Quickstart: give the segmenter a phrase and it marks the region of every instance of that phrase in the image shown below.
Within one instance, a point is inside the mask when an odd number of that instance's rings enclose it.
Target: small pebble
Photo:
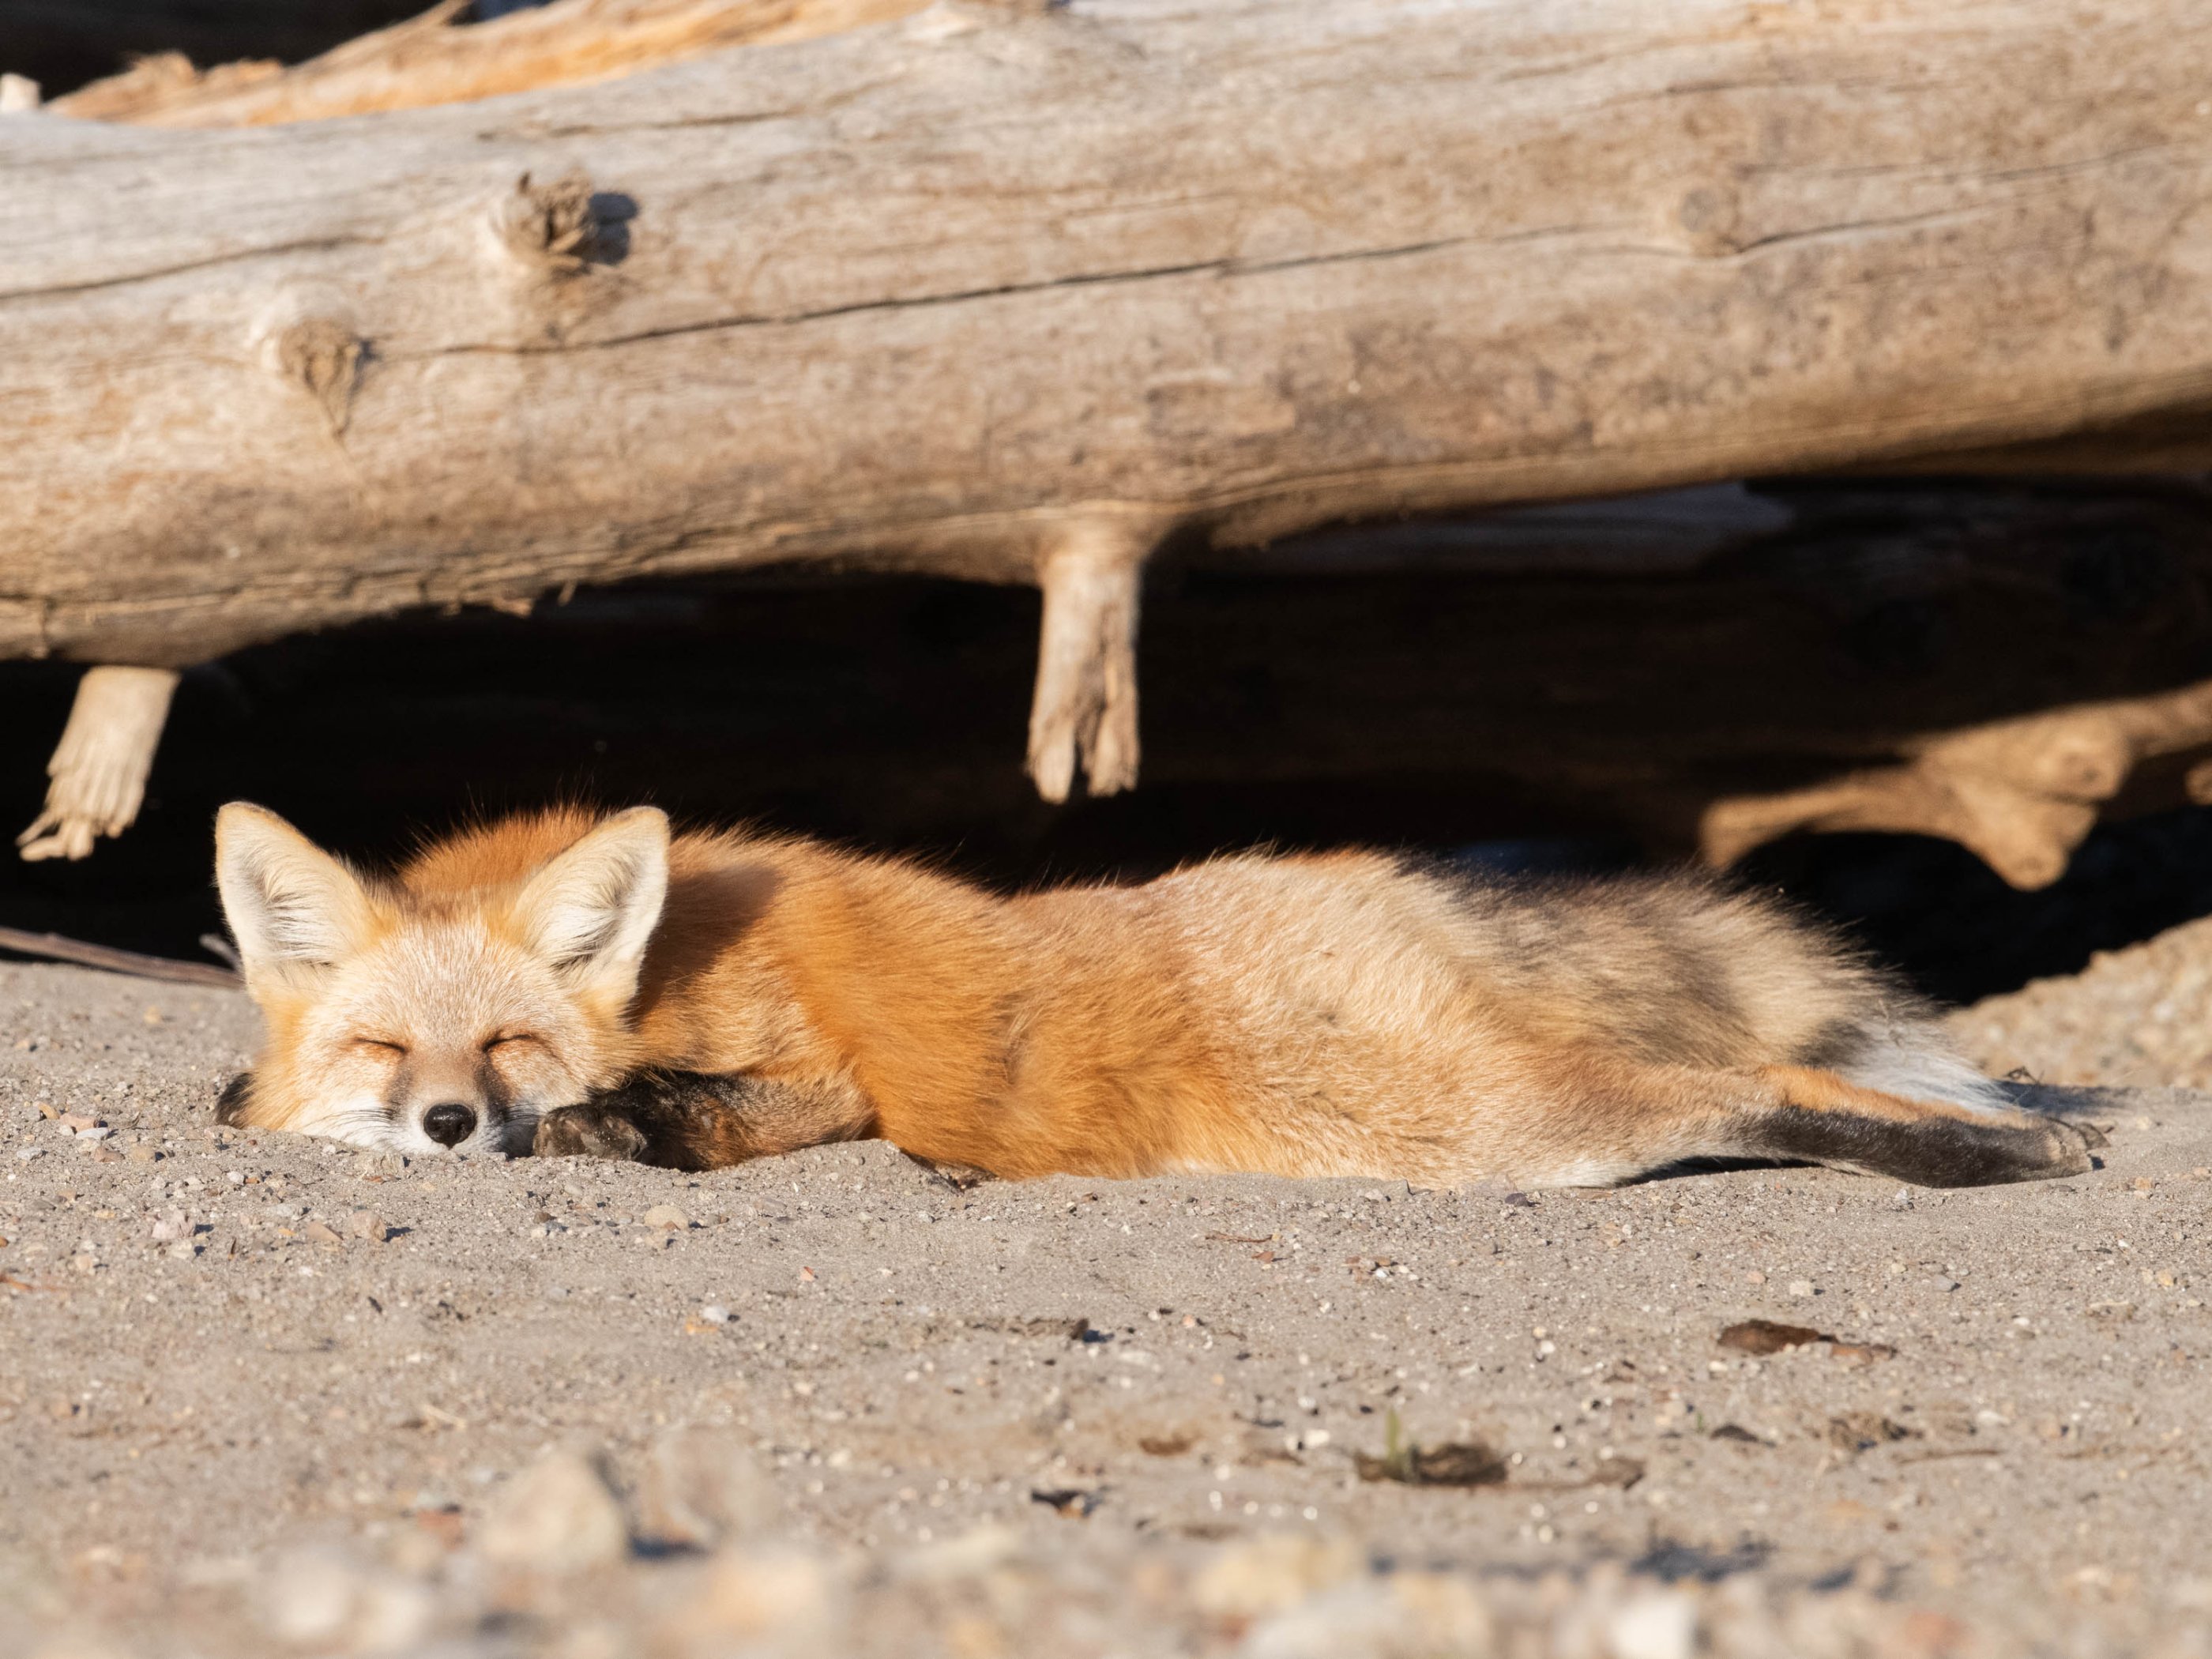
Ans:
[[[1620,1659],[1690,1659],[1698,1649],[1698,1604],[1680,1589],[1647,1591],[1632,1598],[1611,1615],[1607,1632],[1607,1649]]]
[[[692,1224],[685,1212],[676,1206],[664,1203],[653,1206],[646,1211],[641,1218],[645,1224],[675,1231],[686,1231]]]
[[[1815,1288],[1811,1280],[1797,1279],[1790,1282],[1787,1287],[1788,1293],[1791,1297],[1802,1298],[1810,1297],[1816,1294]]]
[[[732,1316],[728,1309],[720,1304],[708,1304],[702,1308],[700,1316],[704,1322],[716,1325],[726,1325]]]
[[[563,1577],[620,1559],[629,1553],[628,1528],[622,1508],[593,1458],[557,1450],[511,1480],[489,1504],[477,1535],[480,1553],[493,1565]]]

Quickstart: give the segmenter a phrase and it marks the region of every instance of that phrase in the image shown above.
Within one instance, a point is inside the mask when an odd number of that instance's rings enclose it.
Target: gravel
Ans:
[[[1238,1178],[952,1186],[878,1143],[835,1146],[702,1176],[581,1162],[410,1161],[212,1124],[213,1097],[255,1040],[242,999],[53,966],[0,966],[0,1652],[649,1655],[713,1652],[1347,1656],[1498,1651],[1661,1659],[1692,1654],[2204,1653],[2212,1644],[2212,1564],[2203,1540],[2212,1097],[2164,1088],[2034,1097],[2106,1128],[2104,1168],[2061,1182],[1945,1194],[1814,1170],[1732,1170],[1604,1193],[1518,1194]],[[1759,1320],[1817,1334],[1754,1352],[1721,1333]],[[112,1131],[104,1141],[59,1136],[38,1103]]]

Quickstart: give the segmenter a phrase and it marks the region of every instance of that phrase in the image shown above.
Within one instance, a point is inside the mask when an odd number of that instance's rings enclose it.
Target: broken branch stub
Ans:
[[[135,821],[179,675],[169,669],[103,665],[89,669],[82,680],[62,737],[49,765],[50,784],[43,811],[16,840],[23,859],[33,862],[56,857],[81,860],[89,854],[98,836],[118,836]]]
[[[2212,680],[2168,693],[2063,708],[1930,737],[1920,742],[1902,764],[1863,770],[1808,788],[1717,800],[1705,810],[1699,827],[1699,850],[1707,863],[1725,866],[1759,846],[1796,830],[1911,832],[1953,840],[1969,848],[2014,887],[2034,890],[2063,876],[2073,852],[2097,823],[2099,805],[2114,799],[2144,760],[2212,744]],[[2197,799],[2199,766],[2190,773],[2186,787]]]
[[[1135,787],[1139,758],[1136,643],[1145,560],[1158,538],[1151,528],[1092,520],[1071,526],[1038,561],[1037,578],[1044,595],[1037,672],[1029,733],[1028,769],[1043,799],[1063,803],[1072,793],[1079,758],[1090,795],[1106,796]]]

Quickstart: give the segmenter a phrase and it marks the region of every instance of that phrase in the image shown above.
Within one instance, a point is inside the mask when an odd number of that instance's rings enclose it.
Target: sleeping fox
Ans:
[[[1239,1171],[1533,1186],[1613,1184],[1687,1159],[1806,1160],[1936,1187],[2016,1181],[2085,1171],[2094,1133],[2018,1109],[1949,1048],[1912,996],[1776,902],[1682,877],[1532,884],[1369,852],[1220,857],[1138,886],[1080,886],[1004,898],[918,866],[776,836],[672,832],[661,811],[544,811],[453,835],[386,877],[356,872],[260,807],[233,803],[217,819],[218,887],[267,1036],[258,1066],[224,1091],[223,1118],[410,1152],[591,1154],[700,1170],[830,1140],[882,1136],[917,1158],[1016,1177]]]

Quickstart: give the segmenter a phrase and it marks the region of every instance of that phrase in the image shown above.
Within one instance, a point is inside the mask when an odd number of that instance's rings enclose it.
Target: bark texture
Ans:
[[[902,0],[566,0],[548,10],[459,29],[450,6],[285,74],[88,89],[68,107],[142,122],[232,126],[386,110],[265,131],[152,133],[38,114],[0,124],[0,155],[24,226],[0,281],[0,653],[171,668],[294,631],[422,605],[518,606],[574,584],[787,562],[918,569],[1045,587],[1030,769],[1046,796],[1125,787],[1136,775],[1135,626],[1145,557],[1160,543],[1220,553],[1330,520],[1446,512],[1783,470],[2202,461],[2212,380],[2212,13],[2138,0],[2084,14],[2051,0],[1796,8],[1276,0],[1202,9],[1132,0],[912,10]],[[1960,836],[2027,881],[2079,833],[2079,793],[2017,800],[1982,787],[2048,732],[1925,744],[1889,772],[1735,804],[1702,826],[1714,857],[1794,825],[1910,823]],[[2196,702],[2123,720],[2128,754],[2189,747]],[[120,816],[95,801],[43,823],[31,847],[78,855]],[[722,44],[806,35],[598,83],[422,108],[517,85],[594,80]],[[111,748],[143,775],[151,738],[118,727]]]
[[[0,652],[174,666],[289,631],[425,603],[514,602],[562,584],[793,560],[900,566],[1027,582],[1073,523],[1121,515],[1229,547],[1334,518],[1431,511],[2057,439],[2124,418],[2187,413],[2212,390],[2212,13],[2131,0],[2085,15],[2053,0],[1946,0],[1907,9],[1602,3],[1569,9],[1313,0],[1190,9],[1145,0],[1081,0],[1038,17],[939,8],[891,25],[717,55],[605,85],[263,131],[164,134],[31,115],[0,125],[20,224],[0,292],[0,524],[11,550],[0,599]]]

